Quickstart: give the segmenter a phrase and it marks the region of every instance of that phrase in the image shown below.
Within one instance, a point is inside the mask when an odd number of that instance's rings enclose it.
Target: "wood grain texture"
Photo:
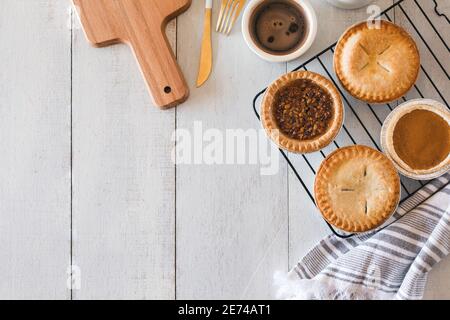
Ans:
[[[27,298],[70,299],[71,293],[66,286],[66,271],[72,259],[81,272],[81,289],[72,291],[74,299],[121,299],[274,298],[273,275],[275,271],[286,271],[329,231],[311,204],[297,179],[280,158],[280,172],[274,176],[261,177],[259,166],[245,165],[172,165],[170,157],[173,145],[171,135],[176,125],[191,131],[195,121],[201,121],[204,129],[261,128],[250,107],[253,96],[278,76],[296,66],[334,41],[347,26],[367,16],[363,10],[349,11],[335,9],[322,0],[311,1],[319,15],[319,35],[315,44],[304,58],[289,64],[271,64],[260,60],[245,46],[237,23],[230,38],[213,33],[214,71],[205,86],[193,90],[191,99],[179,108],[163,112],[148,107],[151,103],[135,62],[125,45],[93,50],[86,42],[78,21],[74,19],[71,69],[71,22],[66,10],[72,7],[71,0],[3,0],[0,10],[0,36],[5,44],[0,51],[0,59],[4,62],[0,76],[0,241],[0,299]],[[190,85],[194,86],[198,70],[204,2],[195,0],[192,10],[179,18],[178,31],[175,23],[169,24],[167,34],[173,48],[178,33],[178,57]],[[450,298],[450,265],[448,257],[430,273],[426,299]],[[72,235],[70,230],[71,149],[71,94],[73,98],[72,112],[73,190]],[[427,23],[419,13],[405,7],[418,22]],[[393,1],[375,1],[384,7]],[[441,29],[441,34],[447,41],[449,33]],[[433,88],[426,88],[427,94],[433,94]],[[377,110],[383,117],[388,110]],[[213,22],[218,18],[215,6]],[[432,57],[425,62],[431,68]],[[418,0],[425,6],[430,1]],[[312,156],[315,164],[320,158]]]
[[[169,1],[151,0],[121,0],[117,1],[103,0],[73,0],[78,12],[88,40],[95,46],[105,46],[119,42],[128,43],[133,50],[152,96],[155,105],[164,109],[173,107],[185,101],[189,95],[189,91],[164,31],[169,21],[189,8],[191,0],[173,0]]]
[[[80,290],[74,290],[74,299],[173,299],[175,295],[175,238],[174,229],[175,169],[170,157],[172,149],[171,135],[175,127],[175,109],[165,112],[147,106],[151,103],[134,61],[124,44],[99,50],[91,47],[87,44],[80,28],[76,28],[73,41],[73,174],[74,178],[73,193],[73,261],[81,270],[82,285]],[[171,24],[168,32],[173,45],[175,41],[175,25]]]
[[[433,25],[447,44],[450,39],[450,34],[448,30],[448,24],[445,18],[432,14],[427,17],[431,20],[431,24],[419,9],[414,1],[405,1],[402,5],[402,9],[395,9],[395,13],[389,17],[407,30],[416,40],[421,54],[421,63],[423,68],[432,76],[438,88],[446,88],[448,85],[448,78],[444,72],[450,73],[450,66],[448,62],[449,57],[449,52],[446,48],[441,40],[437,37]],[[450,299],[450,257],[448,257],[431,270],[425,292],[425,299]],[[427,78],[422,72],[418,79],[417,84],[423,96],[442,102],[442,98],[438,94]],[[434,5],[432,1],[424,0],[417,0],[426,12],[434,12]],[[408,93],[407,98],[412,99],[422,98],[419,93],[413,89]],[[442,90],[442,94],[446,101],[450,100],[450,90]],[[420,26],[417,30],[412,26],[410,19],[416,26]],[[435,57],[441,62],[443,62],[442,67],[436,61]],[[428,48],[425,43],[421,38],[428,42]]]
[[[323,238],[330,233],[330,231],[323,220],[320,214],[310,200],[294,173],[290,170],[289,175],[289,194],[290,222],[289,226],[290,242],[289,246],[290,258],[289,265],[292,266]],[[347,28],[359,21],[367,19],[369,15],[366,12],[366,8],[355,10],[344,10],[335,8],[325,1],[315,0],[311,2],[316,11],[319,23],[318,36],[314,44],[305,56],[296,61],[288,63],[288,70],[291,70],[300,65],[305,61],[336,41]],[[318,153],[308,156],[308,160],[315,165],[318,166],[324,157]],[[394,2],[391,0],[379,0],[373,2],[383,10]],[[306,172],[311,172],[306,163],[302,160],[297,160],[299,166],[304,168]],[[332,64],[332,56],[328,57],[322,57],[325,64]],[[316,72],[325,73],[321,66],[317,66]],[[344,145],[351,144],[351,141],[342,141],[339,145]],[[346,118],[354,116],[350,112],[346,112]],[[332,146],[326,149],[328,153],[332,151]],[[364,132],[355,132],[355,134],[364,135]],[[371,141],[367,138],[367,144],[370,145]],[[312,173],[309,179],[314,180]]]
[[[177,165],[177,299],[200,299],[263,298],[274,297],[272,282],[274,270],[287,271],[287,225],[288,221],[286,167],[283,161],[278,175],[261,177],[259,165]],[[242,38],[238,23],[229,37],[213,33],[214,60],[213,73],[203,87],[192,91],[191,97],[177,112],[178,128],[193,131],[194,122],[200,121],[204,129],[215,128],[223,132],[227,129],[251,129],[260,128],[251,108],[251,102],[256,90],[286,71],[286,66],[268,63],[260,60],[248,49]],[[190,84],[195,84],[198,67],[197,59],[201,42],[204,1],[195,1],[188,14],[178,17],[178,50],[179,62]],[[216,5],[213,21],[217,21],[218,9]]]
[[[292,266],[325,236],[331,233],[312,204],[303,188],[294,174],[291,170],[289,176],[289,242],[289,265]],[[319,25],[318,38],[312,48],[303,58],[288,64],[288,71],[294,68],[335,41],[346,28],[355,23],[368,17],[364,9],[350,11],[337,9],[330,6],[324,1],[317,0],[311,2],[318,13]],[[442,262],[430,273],[425,298],[430,299],[448,298],[450,293],[450,284],[447,280],[450,269],[449,257]],[[438,82],[442,88],[444,83],[442,70],[434,63],[428,53],[427,57],[422,59],[423,64],[429,68],[433,74],[440,77]],[[404,7],[412,19],[423,26],[427,23],[419,10],[414,10],[409,4]],[[375,119],[365,119],[365,117],[374,116],[362,113],[366,108],[356,108],[360,117],[375,124],[369,130],[374,133],[379,131],[380,127]],[[424,94],[439,100],[433,88],[426,84],[426,79],[419,78],[420,87],[425,87]],[[402,17],[402,13],[397,11],[393,19],[412,33],[411,27]],[[373,3],[384,9],[393,4],[392,0],[378,0]],[[385,119],[389,111],[380,106],[375,110],[381,119]],[[417,189],[417,183],[410,181],[405,183],[408,189],[413,190]],[[427,12],[430,12],[431,1],[419,0],[420,4],[427,7]],[[323,157],[311,155],[310,159],[312,163],[319,163]],[[406,96],[410,99],[419,98],[418,93],[413,90]],[[332,57],[322,57],[325,64],[331,66]],[[442,30],[442,26],[435,17],[430,17],[435,25]],[[440,41],[429,34],[425,35],[432,41]],[[339,145],[346,145],[352,143],[343,139]],[[307,163],[297,163],[308,171]],[[325,154],[331,152],[333,148],[325,148]],[[445,51],[441,50],[436,53],[443,57]],[[448,92],[444,92],[446,99],[450,98]],[[352,116],[351,112],[347,112],[346,117]],[[449,37],[448,33],[443,32],[444,37]],[[354,132],[362,136],[364,132]],[[367,139],[368,146],[372,143]],[[320,65],[315,71],[320,71]],[[312,175],[309,179],[315,179]]]
[[[2,64],[0,75],[0,272],[0,299],[70,299],[70,293],[66,286],[66,271],[70,264],[70,31],[67,25],[67,6],[59,1],[49,1],[3,0],[0,9],[0,38],[5,41],[0,50],[0,60]]]

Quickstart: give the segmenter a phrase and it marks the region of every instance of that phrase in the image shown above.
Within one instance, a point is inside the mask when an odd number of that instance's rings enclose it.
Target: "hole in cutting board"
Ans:
[[[167,95],[168,94],[172,92],[172,90],[170,86],[166,86],[164,89],[164,91]]]

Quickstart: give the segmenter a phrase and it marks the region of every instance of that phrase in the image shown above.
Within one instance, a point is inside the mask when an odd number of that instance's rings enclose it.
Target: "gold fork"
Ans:
[[[247,0],[222,0],[221,7],[217,24],[216,31],[224,34],[229,35],[232,29],[244,6]]]

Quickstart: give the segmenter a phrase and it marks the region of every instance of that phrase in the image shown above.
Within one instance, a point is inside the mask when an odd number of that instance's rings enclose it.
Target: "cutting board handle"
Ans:
[[[127,37],[126,41],[130,44],[139,63],[142,72],[153,98],[155,104],[162,109],[173,107],[183,102],[188,98],[189,90],[170,45],[165,32],[170,16],[163,19],[155,19],[153,10],[143,9],[136,6],[128,6],[126,12],[122,13],[127,16],[125,25]]]
[[[119,0],[73,0],[79,14],[86,35],[90,42],[96,46],[105,46],[119,42],[124,42],[130,45],[138,61],[155,105],[163,109],[173,107],[183,102],[188,98],[189,90],[165,33],[167,23],[172,19],[189,8],[192,0]]]
[[[162,30],[155,32],[144,27],[136,29],[142,31],[138,33],[131,33],[131,37],[128,41],[139,63],[141,70],[154,101],[155,105],[163,109],[170,108],[182,103],[189,97],[189,90],[172,50],[169,42],[164,31],[166,26],[162,26]],[[139,24],[140,20],[133,23]]]

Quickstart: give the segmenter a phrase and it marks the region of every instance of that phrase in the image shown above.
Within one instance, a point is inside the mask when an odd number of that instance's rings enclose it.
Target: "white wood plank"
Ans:
[[[290,216],[289,220],[290,248],[290,266],[293,266],[310,249],[322,238],[330,233],[329,229],[325,225],[320,215],[308,199],[306,194],[294,174],[290,171],[289,178],[289,201]],[[333,8],[325,2],[318,0],[312,2],[317,10],[319,18],[319,37],[315,44],[306,56],[311,56],[318,52],[327,45],[334,42],[345,28],[358,21],[367,17],[364,10],[346,11]],[[449,297],[450,291],[450,286],[448,274],[450,273],[449,259],[447,258],[433,269],[429,276],[429,280],[425,297],[427,299],[445,299]],[[423,21],[420,11],[409,10],[410,4],[404,7],[412,17],[413,21]],[[401,13],[396,14],[396,22],[411,29],[407,22],[401,20]],[[382,9],[387,8],[393,1],[375,1]],[[288,68],[289,70],[301,64],[305,59],[300,60],[289,64]],[[441,76],[442,71],[435,65],[431,65],[429,69]],[[432,88],[428,88],[423,92],[435,97],[436,93]],[[432,17],[436,26],[440,28],[440,22]],[[439,46],[439,38],[434,38],[430,41],[437,41]],[[430,56],[424,63],[430,64]],[[424,79],[419,79],[419,84],[426,81]],[[422,4],[429,5],[427,1],[421,1]],[[417,98],[417,96],[412,96],[409,98]],[[304,163],[305,170],[308,169]],[[411,91],[410,95],[415,94]],[[436,54],[442,54],[440,51]]]
[[[448,52],[439,38],[414,1],[410,0],[401,4],[405,14],[401,9],[396,9],[394,17],[390,16],[398,24],[402,26],[415,38],[421,53],[421,64],[431,76],[436,86],[440,89],[442,94],[446,101],[450,101],[450,93],[448,90],[448,79],[445,75],[443,70],[433,56],[431,52],[439,59],[445,71],[450,72],[448,61]],[[450,299],[450,257],[447,257],[432,270],[429,275],[425,295],[425,299]],[[449,33],[442,30],[449,27],[444,17],[440,18],[434,14],[434,7],[430,1],[422,0],[417,1],[423,8],[428,15],[434,26],[440,33],[443,38],[448,39]],[[419,89],[425,97],[437,100],[442,102],[442,100],[426,76],[422,72],[417,82]],[[412,90],[408,96],[409,99],[416,98],[420,98],[416,90]],[[405,12],[416,26],[416,30],[406,16]],[[421,36],[428,42],[429,49],[425,44]]]
[[[180,165],[176,170],[170,159],[173,144],[170,138],[175,126],[192,130],[195,121],[202,121],[204,129],[259,128],[251,108],[251,101],[256,92],[286,70],[286,65],[263,63],[246,48],[237,25],[230,39],[214,33],[215,63],[212,77],[202,89],[192,89],[191,99],[177,110],[161,112],[153,107],[133,57],[125,46],[97,49],[89,47],[76,20],[73,42],[73,263],[81,269],[81,289],[73,292],[74,299],[210,298],[273,298],[274,292],[272,278],[275,271],[286,271],[329,231],[309,201],[301,185],[281,158],[279,175],[262,178],[258,165],[232,166]],[[67,268],[70,263],[70,153],[70,22],[67,12],[71,1],[35,0],[3,0],[0,10],[0,35],[5,45],[0,52],[0,61],[6,61],[0,74],[0,240],[0,299],[26,298],[69,299],[70,293],[66,286]],[[179,56],[190,86],[195,82],[202,26],[203,1],[195,1],[190,11],[179,19]],[[288,65],[289,70],[337,39],[346,26],[366,17],[364,10],[346,11],[333,8],[323,1],[313,0],[319,15],[319,38],[306,56]],[[426,295],[428,299],[449,298],[449,264],[447,258],[431,272]],[[175,43],[176,31],[174,22],[169,29],[170,40]],[[384,7],[393,1],[376,1]]]
[[[70,299],[70,292],[66,285],[67,271],[70,262],[70,31],[67,25],[67,5],[59,1],[35,0],[3,0],[0,7],[0,37],[3,43],[0,53],[2,68],[0,75],[0,254],[0,299]]]
[[[259,165],[177,165],[177,299],[273,298],[272,276],[276,270],[287,271],[288,224],[286,165],[282,160],[279,175],[261,177]],[[260,125],[254,116],[251,104],[256,91],[262,88],[286,70],[285,64],[272,64],[261,61],[246,46],[242,38],[238,22],[230,38],[214,33],[213,37],[214,57],[214,72],[203,88],[192,90],[190,100],[177,110],[177,128],[192,131],[195,121],[201,121],[204,129],[215,128],[223,132],[227,129],[259,129]],[[194,1],[189,13],[178,18],[178,51],[181,65],[192,88],[196,78],[201,38],[204,1]],[[216,5],[213,22],[217,19],[218,9]]]
[[[292,266],[326,235],[330,234],[330,231],[323,220],[320,214],[310,200],[304,189],[293,172],[289,169],[289,236],[290,241],[289,246],[290,258],[289,265]],[[334,43],[346,29],[353,24],[365,19],[369,16],[366,12],[366,8],[355,10],[344,10],[333,7],[325,1],[317,0],[312,1],[317,14],[319,23],[318,38],[312,47],[305,56],[288,64],[288,70],[291,70],[300,65],[309,58],[320,52],[325,48]],[[394,2],[391,0],[379,0],[373,2],[382,9],[386,8]],[[306,163],[301,163],[303,170],[310,171]],[[312,162],[317,165],[317,161],[322,160],[323,156],[316,154],[321,159],[316,159]],[[312,185],[314,181],[310,180],[307,185]],[[350,113],[346,116],[352,116]]]
[[[175,127],[175,110],[161,111],[153,106],[136,63],[128,47],[123,44],[97,50],[89,46],[81,30],[77,29],[74,35],[73,57],[74,61],[73,86],[73,146],[74,150],[73,169],[73,256],[74,264],[80,267],[82,282],[81,289],[74,291],[74,299],[171,299],[175,297],[175,236],[174,232],[175,222],[175,169],[170,157],[172,148],[171,135]],[[175,27],[172,23],[169,33],[171,40],[175,40]]]

